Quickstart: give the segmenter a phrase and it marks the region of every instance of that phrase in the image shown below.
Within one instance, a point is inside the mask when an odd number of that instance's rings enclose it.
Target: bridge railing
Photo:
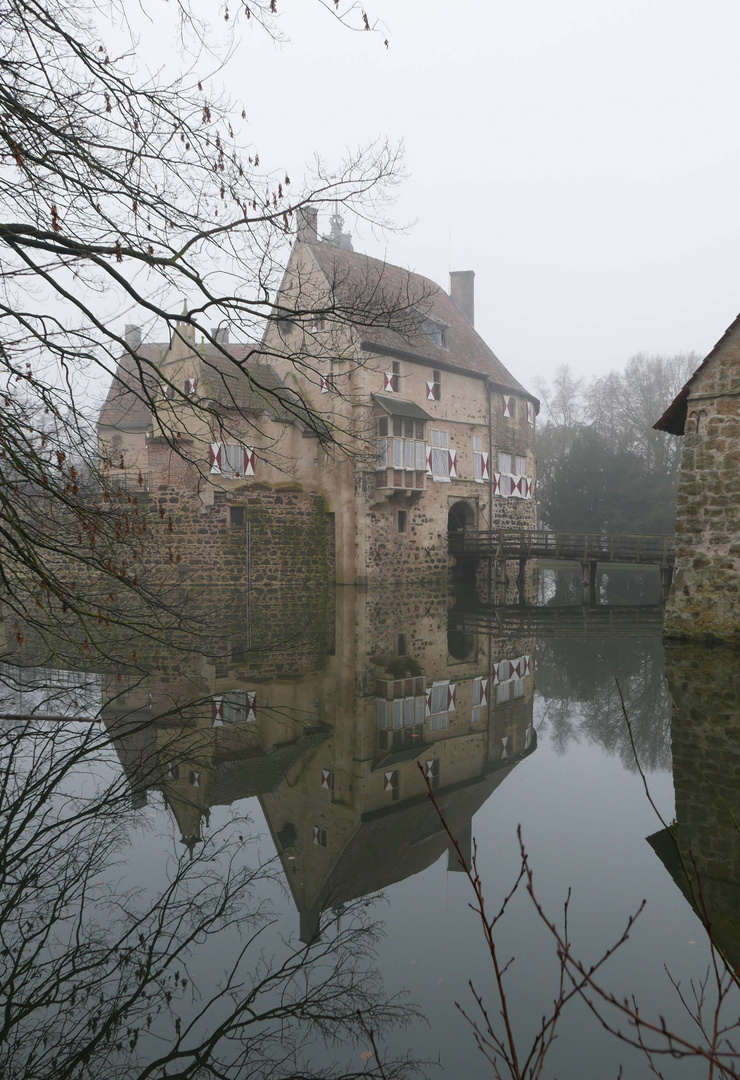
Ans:
[[[675,542],[673,536],[659,535],[564,532],[551,532],[544,530],[467,530],[450,536],[450,549],[453,553],[504,558],[532,558],[590,562],[626,562],[668,565],[675,561]]]

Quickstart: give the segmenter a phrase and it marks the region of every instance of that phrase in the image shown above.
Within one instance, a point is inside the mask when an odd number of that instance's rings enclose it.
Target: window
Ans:
[[[440,783],[440,768],[439,759],[435,759],[425,761],[425,776],[429,783],[431,788],[434,789],[438,788]]]
[[[489,454],[482,449],[482,436],[473,436],[474,466],[474,478],[476,482],[481,483],[490,479],[489,458]]]
[[[450,457],[448,447],[448,433],[445,431],[437,431],[431,430],[431,469],[432,475],[436,478],[449,478],[450,474]]]
[[[321,778],[321,785],[322,789],[327,790],[331,793],[331,797],[333,802],[334,790],[335,785],[334,782],[334,774],[331,770],[322,769]]]
[[[503,416],[509,418],[516,418],[516,397],[509,395],[502,395],[503,411]]]
[[[433,378],[432,382],[426,381],[426,394],[427,400],[441,400],[441,371],[433,371]]]
[[[423,329],[435,346],[445,348],[447,347],[447,328],[444,324],[437,322],[435,319],[427,318],[423,322]]]
[[[396,514],[396,529],[399,534],[407,533],[407,510],[398,510]]]
[[[411,748],[423,738],[423,729],[426,700],[426,696],[416,696],[396,699],[392,701],[381,698],[376,699],[377,711],[377,746],[383,750],[391,750],[395,752]]]
[[[392,417],[392,423],[383,417],[379,422],[379,435],[392,431],[392,437],[380,437],[377,444],[377,468],[382,469],[389,467],[396,469],[416,470],[423,471],[425,467],[424,423],[401,417]]]
[[[401,374],[400,367],[400,363],[395,360],[392,364],[392,389],[394,393],[400,393],[400,380]]]
[[[521,476],[526,475],[526,457],[522,455],[516,455],[515,460],[515,474]]]
[[[497,686],[496,697],[497,704],[502,704],[509,701],[509,696],[510,682],[501,682]]]
[[[209,465],[211,474],[222,475],[228,477],[243,477],[255,475],[255,453],[252,448],[240,445],[232,445],[220,443],[211,443],[209,450]]]
[[[498,472],[506,474],[512,474],[512,455],[508,453],[498,452]]]
[[[313,826],[313,844],[318,846],[327,847],[327,829],[319,826]]]
[[[513,680],[512,685],[512,698],[515,699],[524,697],[524,681],[521,677]]]
[[[197,378],[189,378],[185,380],[184,388],[184,392],[187,396],[191,396],[195,394],[197,387]]]
[[[473,691],[472,704],[471,723],[477,723],[485,715],[488,698],[488,678],[478,677],[473,680]]]
[[[407,636],[405,632],[397,633],[396,644],[396,656],[402,657],[407,655]]]
[[[233,527],[244,527],[246,523],[246,510],[244,506],[230,506],[229,511],[229,524]]]
[[[384,793],[390,793],[393,801],[397,801],[400,797],[400,779],[398,770],[385,772],[383,776],[384,782]]]
[[[280,333],[283,337],[288,336],[291,332],[294,324],[288,319],[281,318],[277,320],[277,326]]]
[[[220,727],[225,723],[236,724],[256,721],[256,691],[235,690],[212,698],[212,709],[213,727]]]

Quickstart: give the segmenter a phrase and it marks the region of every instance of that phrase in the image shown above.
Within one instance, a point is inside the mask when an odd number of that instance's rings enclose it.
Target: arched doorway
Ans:
[[[472,583],[475,579],[477,560],[466,558],[462,549],[462,543],[465,531],[474,528],[476,518],[475,507],[467,502],[460,500],[450,506],[448,512],[448,551],[455,556],[455,565],[453,571],[453,577],[457,580]]]
[[[473,506],[467,502],[460,500],[451,505],[448,511],[448,537],[450,541],[462,537],[465,530],[473,527],[475,523],[475,511]]]

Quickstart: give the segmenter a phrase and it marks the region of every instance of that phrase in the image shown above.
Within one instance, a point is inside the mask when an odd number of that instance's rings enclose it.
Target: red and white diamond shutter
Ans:
[[[427,476],[433,476],[432,462],[432,458],[433,450],[432,446],[426,445],[426,460]]]
[[[458,475],[457,470],[457,450],[448,450],[449,462],[449,474],[450,478],[457,478]]]
[[[257,717],[256,712],[256,691],[248,691],[246,694],[246,722],[256,722]]]
[[[481,470],[482,478],[485,482],[490,479],[490,473],[489,454],[486,452],[481,452]]]
[[[489,682],[488,678],[481,678],[479,681],[479,704],[482,706],[486,705],[488,700],[488,688]]]
[[[425,761],[425,775],[427,779],[433,779],[438,773],[438,765],[435,771],[435,766],[438,760],[439,759],[433,759]]]
[[[223,444],[219,443],[211,443],[209,450],[209,465],[211,474],[221,474],[222,468],[222,458]]]
[[[533,488],[533,483],[531,479],[527,478],[526,479],[525,498],[530,499],[532,498]]]
[[[502,395],[503,414],[505,418],[506,417],[510,418],[512,414],[511,411],[511,395]]]
[[[201,775],[200,771],[195,770],[191,770],[189,777],[189,781],[190,785],[199,788],[201,785]]]
[[[255,454],[253,449],[248,447],[243,447],[243,459],[244,476],[255,476]]]
[[[509,735],[502,737],[501,742],[501,753],[500,755],[501,759],[507,759],[509,756]]]
[[[332,775],[330,771],[325,769],[322,769],[321,787],[326,790],[331,790],[331,785]]]
[[[502,493],[501,489],[502,481],[502,474],[494,472],[493,477],[493,495],[501,495]]]
[[[426,382],[426,398],[431,401],[436,400],[435,387],[434,382]]]
[[[506,677],[505,676],[502,671],[503,665],[509,663],[506,661],[492,664],[492,681],[495,686]]]
[[[330,380],[328,375],[324,375],[320,375],[321,392],[322,394],[330,392]]]
[[[213,726],[222,726],[224,717],[223,712],[223,698],[220,696],[212,698],[212,716]]]
[[[455,711],[455,698],[456,684],[449,683],[448,688],[448,696],[447,694],[448,702],[448,711]]]
[[[384,772],[384,792],[388,793],[393,791],[398,788],[398,772],[396,771]]]
[[[394,393],[393,372],[384,372],[384,391],[388,393]]]

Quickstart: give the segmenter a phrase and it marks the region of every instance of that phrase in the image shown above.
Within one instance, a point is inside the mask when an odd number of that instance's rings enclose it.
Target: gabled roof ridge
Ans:
[[[690,394],[690,389],[695,380],[714,358],[731,334],[740,325],[740,314],[738,314],[693,373],[657,422],[653,425],[653,429],[665,431],[672,434],[683,435],[685,430],[685,425],[688,409],[688,401]]]

